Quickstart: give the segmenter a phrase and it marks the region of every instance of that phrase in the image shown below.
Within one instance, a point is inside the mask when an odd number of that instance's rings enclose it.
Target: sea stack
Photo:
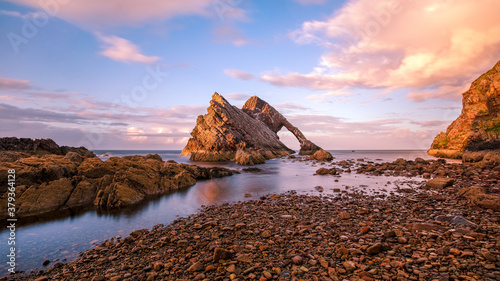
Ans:
[[[190,139],[180,155],[190,155],[191,160],[198,161],[235,161],[242,165],[251,165],[264,163],[266,159],[270,159],[294,153],[294,151],[285,146],[278,138],[277,133],[284,125],[298,138],[301,145],[301,150],[305,148],[313,153],[321,148],[308,141],[300,131],[286,120],[278,111],[256,96],[250,98],[242,109],[233,106],[220,94],[214,93],[206,114],[198,116],[197,123],[191,134]]]
[[[322,149],[313,143],[309,140],[307,140],[303,133],[296,127],[291,124],[288,120],[273,107],[263,100],[256,96],[252,96],[252,97],[248,99],[242,108],[243,111],[251,116],[256,119],[262,122],[276,134],[284,127],[290,131],[298,140],[301,148],[299,152],[300,155],[312,155],[317,151]]]
[[[468,154],[481,155],[493,150],[500,150],[500,60],[492,69],[482,75],[476,80],[472,84],[469,90],[463,94],[462,104],[463,108],[459,117],[447,128],[446,132],[442,132],[436,136],[428,153],[437,157],[456,158],[461,158]]]

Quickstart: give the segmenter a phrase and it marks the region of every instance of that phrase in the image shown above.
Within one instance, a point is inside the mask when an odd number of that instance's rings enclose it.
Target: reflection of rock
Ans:
[[[216,93],[212,97],[207,114],[198,117],[196,125],[191,134],[192,136],[183,150],[181,155],[190,155],[191,159],[197,161],[222,161],[235,160],[237,151],[240,150],[238,162],[245,163],[262,163],[261,156],[267,159],[278,157],[292,153],[278,138],[278,136],[263,123],[253,118],[241,110],[231,105],[220,95]]]
[[[86,158],[74,152],[69,152],[65,156],[49,154],[40,157],[34,156],[23,158],[11,163],[0,163],[0,177],[7,178],[7,169],[16,169],[16,204],[18,208],[17,217],[23,217],[30,216],[61,209],[94,204],[97,208],[114,208],[136,203],[147,196],[165,193],[165,192],[194,185],[197,179],[206,179],[231,175],[235,172],[222,168],[207,168],[172,162],[164,162],[159,155],[112,157],[108,161],[103,161],[98,158]],[[0,190],[3,199],[7,196],[7,188],[5,184]],[[6,207],[6,200],[3,200],[2,208]],[[5,218],[6,213],[2,212],[0,218]]]
[[[281,114],[273,107],[266,102],[256,96],[252,96],[251,98],[247,100],[242,109],[245,112],[256,119],[261,121],[275,133],[277,133],[284,127],[286,128],[296,137],[300,144],[301,148],[299,154],[302,155],[310,155],[321,149],[321,148],[305,138],[303,134],[298,128],[294,126]]]
[[[496,149],[500,149],[500,61],[493,68],[481,76],[473,82],[469,90],[463,94],[463,108],[459,117],[447,128],[446,132],[442,132],[436,136],[428,153],[439,157],[458,158],[462,158],[464,151],[476,151]]]

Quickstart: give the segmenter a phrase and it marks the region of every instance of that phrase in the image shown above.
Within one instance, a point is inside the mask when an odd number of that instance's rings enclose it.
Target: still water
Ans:
[[[20,221],[21,225],[16,230],[16,270],[28,271],[47,268],[42,266],[43,260],[52,260],[51,265],[57,260],[62,262],[76,259],[79,253],[91,248],[94,244],[118,235],[125,237],[134,230],[146,228],[150,229],[157,224],[167,225],[178,217],[196,213],[203,205],[207,205],[256,199],[268,193],[281,193],[292,190],[302,193],[319,194],[314,188],[321,185],[324,189],[323,194],[332,194],[334,188],[350,191],[355,190],[376,194],[389,192],[397,187],[415,187],[422,179],[417,178],[411,179],[400,177],[376,177],[353,173],[349,174],[345,173],[339,177],[314,175],[315,171],[323,166],[309,161],[301,162],[290,159],[275,159],[258,166],[262,171],[251,173],[241,171],[244,167],[239,166],[234,163],[207,163],[191,162],[187,157],[179,156],[180,151],[117,151],[93,151],[104,160],[111,156],[142,155],[157,153],[165,160],[174,160],[179,162],[204,166],[220,166],[240,170],[241,174],[224,178],[200,181],[194,186],[155,198],[151,198],[137,205],[116,211],[104,211],[84,210],[67,212],[34,221]],[[366,151],[330,151],[337,161],[363,158],[367,161],[380,162],[394,161],[398,158],[413,160],[418,157],[432,159],[425,151]],[[9,232],[3,229],[0,233],[0,249],[1,253],[0,276],[6,276],[8,267],[7,262]],[[248,192],[252,197],[244,197]]]

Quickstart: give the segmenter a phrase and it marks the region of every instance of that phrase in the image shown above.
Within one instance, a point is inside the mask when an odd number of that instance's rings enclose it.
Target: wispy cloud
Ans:
[[[227,75],[233,78],[244,80],[250,80],[254,79],[254,75],[251,74],[247,72],[235,69],[225,69],[224,72]]]
[[[104,56],[108,57],[114,60],[127,63],[134,62],[146,63],[151,64],[157,62],[160,58],[156,56],[147,56],[142,54],[138,46],[135,45],[126,39],[115,36],[105,36],[97,33],[98,38],[104,43],[103,48],[104,49],[100,54]]]
[[[308,138],[322,147],[328,149],[387,149],[387,143],[391,143],[391,149],[427,149],[433,137],[443,129],[443,124],[450,121],[435,120],[419,121],[413,121],[402,118],[396,118],[360,121],[355,121],[335,116],[325,115],[298,114],[285,116],[295,126],[299,128]],[[283,142],[291,147],[298,148],[298,143],[294,136],[283,129],[280,133],[280,137]]]
[[[339,90],[340,91],[332,91],[322,94],[315,94],[307,96],[306,99],[319,100],[321,100],[329,97],[344,96],[349,96],[354,94],[351,92]]]
[[[7,90],[26,89],[30,87],[31,87],[30,84],[31,82],[27,80],[22,80],[12,79],[8,78],[0,77],[0,90]]]
[[[326,53],[320,58],[320,64],[309,73],[268,73],[260,77],[265,81],[277,86],[301,87],[310,89],[331,91],[349,88],[376,88],[395,89],[408,88],[413,90],[408,97],[417,101],[434,98],[447,99],[458,99],[462,89],[481,73],[490,68],[497,62],[500,56],[500,22],[496,11],[500,10],[500,2],[495,0],[485,0],[479,3],[463,0],[437,2],[432,0],[412,1],[389,1],[349,0],[345,6],[331,15],[328,19],[304,22],[302,28],[291,33],[292,39],[298,44],[315,44],[325,47]]]
[[[224,97],[231,100],[237,100],[239,101],[246,100],[252,96],[250,94],[238,93],[227,93],[229,94],[224,94]]]

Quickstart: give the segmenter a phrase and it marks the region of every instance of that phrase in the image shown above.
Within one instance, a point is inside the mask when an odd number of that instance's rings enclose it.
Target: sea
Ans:
[[[180,150],[95,150],[95,154],[103,160],[116,156],[159,154],[164,161],[173,160],[177,162],[209,167],[216,166],[237,170],[241,173],[229,177],[198,181],[194,186],[147,199],[138,204],[117,210],[107,211],[97,211],[93,209],[69,210],[35,219],[18,220],[15,232],[16,270],[27,272],[46,269],[56,262],[68,262],[78,258],[79,254],[110,238],[118,236],[125,237],[132,231],[140,229],[149,229],[158,224],[167,225],[179,217],[185,217],[197,213],[205,206],[249,200],[255,200],[267,194],[278,194],[294,190],[299,194],[308,194],[315,195],[334,194],[340,190],[347,193],[355,191],[375,195],[387,195],[399,188],[416,188],[425,181],[419,177],[410,178],[406,177],[375,176],[353,173],[343,173],[339,176],[323,175],[314,175],[317,169],[331,165],[286,158],[269,160],[264,164],[253,166],[262,170],[258,172],[244,172],[244,167],[232,162],[211,163],[190,161],[188,157],[180,155]],[[380,162],[391,162],[399,158],[410,160],[418,158],[435,159],[422,150],[330,150],[336,161],[349,160],[359,163]],[[8,274],[9,239],[10,231],[3,226],[0,235],[0,277]],[[52,261],[47,267],[42,265],[45,260]],[[322,186],[323,192],[319,192],[318,186]]]

